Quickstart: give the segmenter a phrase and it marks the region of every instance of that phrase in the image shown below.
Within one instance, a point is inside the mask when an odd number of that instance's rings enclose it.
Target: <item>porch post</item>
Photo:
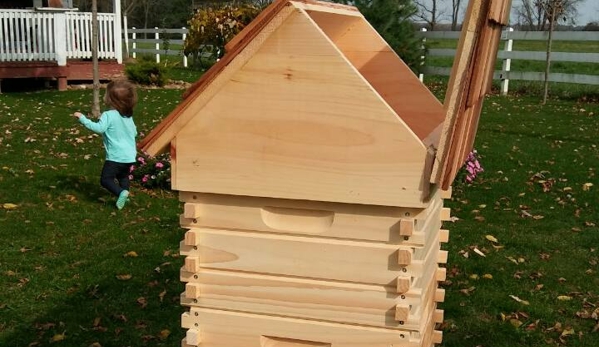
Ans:
[[[123,60],[122,41],[122,27],[121,4],[121,0],[113,0],[114,8],[115,19],[114,28],[114,44],[116,57],[118,64],[122,64]]]
[[[56,59],[58,66],[67,66],[67,46],[66,42],[67,32],[67,25],[66,14],[63,12],[58,12],[54,14],[54,46]]]

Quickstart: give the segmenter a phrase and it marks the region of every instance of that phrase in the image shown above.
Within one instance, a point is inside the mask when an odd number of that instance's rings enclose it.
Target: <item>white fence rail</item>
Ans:
[[[25,61],[57,61],[58,65],[64,66],[69,58],[74,59],[91,58],[91,30],[92,14],[81,12],[39,12],[31,10],[0,10],[0,62]],[[114,43],[121,40],[115,40],[116,18],[115,14],[98,13],[99,29],[99,58],[120,60],[119,54],[120,48]]]
[[[188,67],[188,61],[182,50],[188,31],[185,27],[178,29],[162,29],[158,28],[148,29],[138,29],[134,27],[130,29],[126,29],[125,33],[127,49],[133,58],[137,58],[137,54],[150,54],[155,55],[155,61],[159,64],[161,55],[170,56],[177,56],[181,58],[184,67]],[[142,35],[152,37],[150,38],[142,38]],[[180,38],[172,39],[173,36],[180,36]],[[141,49],[138,45],[146,47]],[[178,47],[178,49],[173,49],[173,47]],[[131,48],[128,47],[131,43]]]
[[[188,30],[184,28],[178,29],[139,29],[127,29],[125,39],[128,51],[135,59],[140,54],[150,54],[156,56],[156,61],[160,62],[160,56],[179,56],[183,61],[183,65],[187,68],[187,57],[183,54],[182,49]],[[502,80],[502,92],[507,94],[510,80],[544,81],[544,72],[511,71],[511,64],[513,60],[545,61],[547,52],[539,51],[512,51],[514,40],[535,41],[546,41],[548,32],[520,32],[509,29],[502,34],[502,39],[505,43],[504,49],[498,51],[498,60],[503,62],[502,69],[494,72],[494,79]],[[590,53],[552,52],[552,62],[599,63],[599,53]],[[549,81],[556,82],[582,84],[599,85],[599,75],[551,73],[549,77]],[[599,32],[560,32],[554,32],[554,41],[599,41]],[[461,33],[457,31],[424,31],[420,33],[423,40],[432,39],[444,39],[459,40]],[[440,75],[449,76],[451,72],[451,67],[425,66],[424,73],[431,75]],[[430,49],[427,56],[454,57],[456,53],[456,49]],[[152,38],[142,38],[142,34],[146,36]],[[180,35],[180,39],[171,37]],[[164,35],[169,35],[168,39]]]
[[[503,50],[498,50],[497,59],[503,61],[502,70],[495,71],[493,78],[502,82],[502,93],[507,94],[509,90],[509,80],[544,81],[545,77],[543,72],[511,71],[512,60],[546,61],[546,51],[513,51],[513,44],[514,40],[527,41],[547,41],[548,32],[519,32],[509,29],[503,32],[502,39],[505,43]],[[594,63],[599,64],[599,53],[582,52],[578,53],[564,52],[552,52],[551,57],[552,63],[559,62]],[[595,85],[599,85],[599,75],[554,73],[550,73],[548,80],[552,82]],[[599,32],[554,32],[554,41],[579,41],[584,42],[599,41]],[[445,39],[458,40],[461,32],[443,32],[439,31],[423,32],[419,33],[424,40],[431,39]],[[452,68],[448,67],[425,66],[424,74],[449,76]],[[427,56],[455,57],[456,49],[430,49]]]

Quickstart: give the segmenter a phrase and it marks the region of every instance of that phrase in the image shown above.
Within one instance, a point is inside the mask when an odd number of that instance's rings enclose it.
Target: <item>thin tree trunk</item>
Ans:
[[[100,106],[99,95],[100,91],[99,74],[98,49],[98,31],[97,8],[97,0],[92,0],[92,50],[93,72],[93,95],[92,114],[95,118],[100,116]]]
[[[549,18],[550,22],[549,23],[549,29],[547,45],[546,66],[545,70],[544,87],[543,106],[547,103],[549,87],[549,79],[551,59],[552,43],[553,34],[555,22],[555,10],[556,12],[555,6],[551,8],[551,12]]]

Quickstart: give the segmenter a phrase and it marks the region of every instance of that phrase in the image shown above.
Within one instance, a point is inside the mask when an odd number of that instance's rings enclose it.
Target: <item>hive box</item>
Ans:
[[[187,284],[181,302],[190,309],[182,315],[182,325],[187,331],[183,346],[225,347],[427,347],[441,342],[441,332],[434,329],[443,319],[443,312],[436,307],[445,297],[437,282],[445,280],[447,253],[439,246],[449,238],[441,224],[451,217],[442,202],[450,192],[441,188],[454,178],[441,175],[448,160],[464,160],[450,155],[438,161],[440,143],[446,152],[455,146],[449,142],[457,123],[446,124],[447,109],[426,88],[355,8],[325,2],[277,0],[227,45],[227,54],[188,91],[183,102],[143,140],[141,147],[151,155],[170,149],[172,164],[172,185],[185,203],[180,225],[187,230],[180,247],[185,260],[180,279]],[[452,88],[462,94],[468,78],[454,78]],[[472,64],[461,70],[454,68],[455,76],[471,76]],[[468,14],[479,15],[471,9],[483,4],[475,0]]]

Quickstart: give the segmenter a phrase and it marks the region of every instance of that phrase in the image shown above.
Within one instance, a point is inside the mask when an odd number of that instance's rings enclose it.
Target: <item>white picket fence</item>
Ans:
[[[504,43],[504,47],[498,51],[497,59],[503,61],[502,70],[495,71],[493,79],[501,81],[501,90],[504,95],[508,93],[510,80],[533,81],[545,81],[544,72],[512,71],[511,62],[515,60],[546,61],[546,51],[513,51],[514,40],[533,41],[546,41],[548,32],[518,32],[510,28],[503,32],[502,39]],[[550,61],[555,62],[599,63],[599,53],[590,53],[552,52]],[[548,81],[555,82],[594,85],[599,85],[599,75],[551,73]],[[554,41],[579,41],[586,42],[599,41],[599,32],[560,32],[554,32]],[[424,40],[429,39],[447,39],[458,40],[461,32],[441,31],[428,32],[424,31],[420,33]],[[449,76],[451,72],[451,67],[437,67],[426,65],[423,74]],[[456,49],[430,49],[427,56],[455,57]]]
[[[0,10],[0,62],[27,61],[55,61],[61,66],[66,65],[67,59],[83,59],[92,57],[91,47],[92,37],[91,30],[92,14],[83,12],[40,12],[32,10]],[[104,59],[117,59],[120,63],[122,54],[120,31],[116,24],[116,14],[98,13],[99,28],[98,57]]]

